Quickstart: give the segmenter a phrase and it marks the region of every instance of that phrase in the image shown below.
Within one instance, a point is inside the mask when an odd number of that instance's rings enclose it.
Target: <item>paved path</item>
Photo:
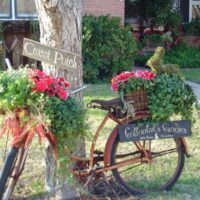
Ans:
[[[200,101],[200,85],[196,83],[190,81],[186,81],[186,83],[187,83],[191,86],[194,91],[194,92],[197,97],[198,101]]]

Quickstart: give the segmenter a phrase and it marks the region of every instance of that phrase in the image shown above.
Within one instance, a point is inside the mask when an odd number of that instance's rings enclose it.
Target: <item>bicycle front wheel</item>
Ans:
[[[184,164],[184,151],[181,144],[180,139],[165,139],[161,140],[141,141],[141,145],[146,149],[151,158],[151,163],[144,161],[144,154],[136,146],[134,142],[125,142],[123,143],[119,141],[119,135],[115,140],[112,147],[111,160],[111,165],[119,164],[119,163],[133,158],[137,158],[137,162],[112,170],[114,176],[116,180],[125,190],[134,195],[142,194],[152,192],[164,190],[168,190],[175,184],[179,177],[182,171]]]
[[[1,155],[0,170],[0,200],[9,200],[12,194],[18,179],[23,169],[22,165],[23,161],[22,160],[24,153],[23,149],[22,148],[20,149],[13,147],[9,150],[4,150],[4,153],[7,152],[7,155],[5,156],[4,157],[2,153]]]

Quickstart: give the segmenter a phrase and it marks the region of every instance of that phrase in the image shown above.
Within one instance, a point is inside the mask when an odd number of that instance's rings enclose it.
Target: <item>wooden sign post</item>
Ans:
[[[23,54],[24,56],[32,58],[36,60],[41,61],[54,65],[58,66],[65,69],[69,71],[75,72],[77,68],[77,66],[79,66],[81,62],[81,57],[77,54],[76,54],[69,52],[63,51],[63,50],[47,46],[48,45],[41,44],[38,42],[25,38],[24,37],[23,46]]]
[[[173,138],[183,137],[187,136],[191,136],[191,121],[187,120],[184,120],[180,121],[176,121],[156,123],[151,124],[147,123],[134,124],[120,125],[119,128],[119,133],[120,141],[125,142],[131,141],[148,140],[158,139]]]
[[[75,80],[75,81],[80,77],[77,77],[77,67],[80,66],[81,62],[81,57],[77,54],[76,54],[59,49],[51,47],[48,46],[32,40],[25,38],[24,37],[23,46],[23,50],[22,54],[27,57],[40,61],[48,63],[53,65],[58,66],[69,72],[70,72],[75,75],[69,78],[71,78],[71,79],[67,81],[73,82]],[[88,86],[84,86],[82,85],[77,88],[72,88],[72,90],[69,94],[75,94],[73,93],[78,92],[86,88]],[[73,87],[73,83],[72,82],[72,85]]]

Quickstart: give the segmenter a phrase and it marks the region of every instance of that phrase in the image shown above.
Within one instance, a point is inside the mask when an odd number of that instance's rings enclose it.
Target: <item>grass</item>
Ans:
[[[183,69],[182,68],[181,73],[185,78],[187,80],[192,81],[200,84],[200,68],[198,69]]]
[[[180,178],[171,191],[167,192],[162,192],[149,194],[138,199],[147,200],[198,200],[200,195],[200,156],[200,133],[199,135],[200,129],[199,117],[196,113],[194,116],[197,121],[193,126],[193,136],[187,139],[191,156],[190,158],[186,158],[185,162],[185,166]],[[23,174],[20,184],[17,189],[17,194],[19,190],[23,197],[27,197],[29,199],[39,199],[35,196],[38,196],[44,192],[44,188],[43,184],[44,180],[44,165],[42,165],[44,154],[42,148],[36,148],[36,154],[31,158],[27,161],[29,162]],[[98,84],[89,86],[84,92],[84,102],[85,106],[93,99],[110,99],[116,97],[118,94],[110,90],[110,86],[105,84],[101,85]],[[105,115],[106,111],[104,111],[97,109],[88,109],[88,121],[90,128],[91,135],[90,139],[87,139],[86,146],[87,153],[88,153],[92,140],[95,131]],[[112,122],[107,124],[100,137],[96,145],[98,148],[98,150],[103,150],[110,132],[116,124]],[[132,196],[125,198],[123,196],[123,200],[127,199],[136,199]],[[162,167],[158,168],[162,170]],[[36,173],[36,175],[33,174]]]

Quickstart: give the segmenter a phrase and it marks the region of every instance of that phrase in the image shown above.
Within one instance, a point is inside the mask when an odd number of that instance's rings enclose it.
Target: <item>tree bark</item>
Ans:
[[[81,56],[82,46],[82,35],[81,26],[82,20],[83,0],[35,0],[36,6],[38,13],[39,22],[40,26],[40,42],[49,46],[65,50],[69,52],[75,53]],[[47,170],[46,179],[46,183],[48,190],[52,192],[54,197],[53,199],[72,199],[79,196],[74,188],[65,183],[62,187],[58,187],[59,180],[55,180],[55,169],[56,164],[52,156],[52,152],[48,146],[47,151],[46,162]],[[78,65],[75,73],[70,72],[66,69],[61,69],[57,66],[53,66],[43,62],[43,70],[48,74],[55,76],[65,76],[66,80],[70,82],[73,88],[79,87],[83,84],[82,73],[82,64]],[[80,154],[84,154],[84,143],[85,142],[81,141],[82,145],[79,144],[79,149],[77,150]],[[80,92],[79,94],[75,96],[81,100],[82,96]]]

